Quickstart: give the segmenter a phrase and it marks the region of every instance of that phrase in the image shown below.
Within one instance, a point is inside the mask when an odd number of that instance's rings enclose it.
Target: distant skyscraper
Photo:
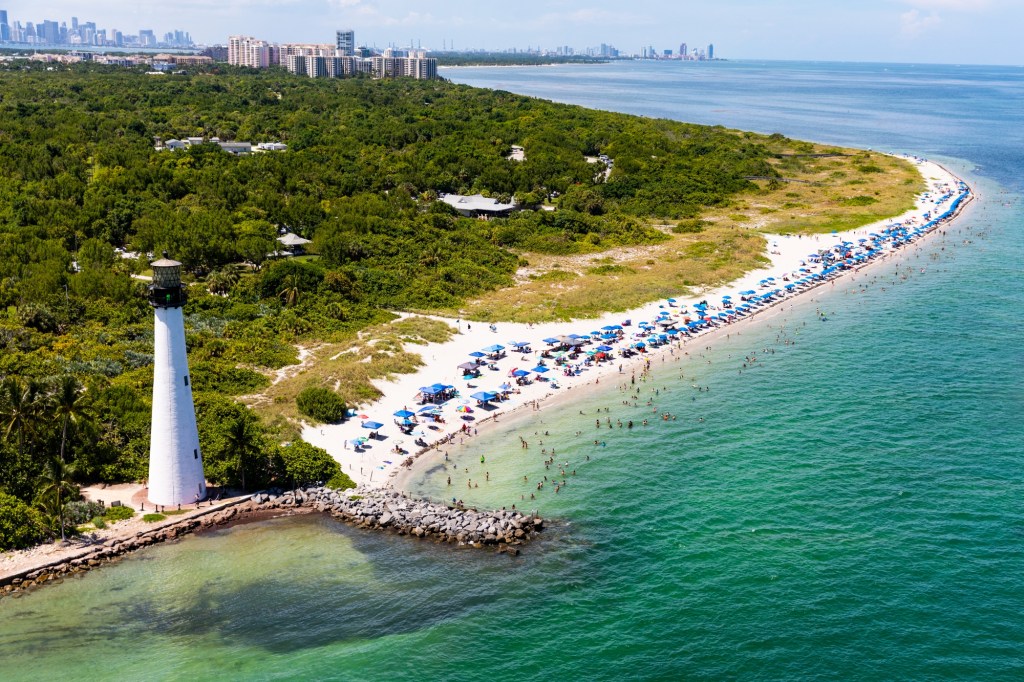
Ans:
[[[11,32],[8,23],[7,10],[0,10],[0,41],[6,42],[11,40]]]
[[[679,54],[681,58],[685,59],[688,55],[688,46],[686,42],[681,42],[679,49]]]
[[[336,40],[337,56],[355,56],[355,42],[354,31],[350,30],[336,30]]]
[[[707,50],[708,59],[714,59],[714,46],[713,44],[709,44]]]

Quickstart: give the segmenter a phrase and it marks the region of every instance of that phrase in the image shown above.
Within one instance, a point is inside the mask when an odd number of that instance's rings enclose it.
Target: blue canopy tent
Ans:
[[[549,345],[554,345],[560,343],[559,339],[549,337],[544,339],[543,338],[543,342]]]
[[[545,373],[549,371],[549,368],[544,366],[536,366],[538,367],[534,367],[531,371],[536,373],[541,374]]]
[[[492,354],[502,351],[505,347],[499,344],[493,344],[493,345],[486,347],[482,349],[485,353]]]
[[[608,352],[613,350],[613,348],[609,346],[605,345],[600,345],[602,346],[598,346],[596,350],[602,352]]]
[[[476,358],[481,358],[486,357],[486,354],[482,352],[478,351],[474,351],[474,352],[469,353],[470,356]]]
[[[360,425],[364,428],[372,430],[376,430],[382,428],[383,424],[378,422],[372,421],[365,421]]]
[[[512,372],[512,376],[516,378],[521,378],[525,377],[529,375],[529,371],[521,370],[517,369]]]
[[[499,394],[492,392],[481,391],[471,395],[471,398],[484,402],[488,402],[497,398]]]
[[[394,413],[394,416],[402,418],[406,418],[411,417],[415,415],[415,413],[407,410],[399,410]]]

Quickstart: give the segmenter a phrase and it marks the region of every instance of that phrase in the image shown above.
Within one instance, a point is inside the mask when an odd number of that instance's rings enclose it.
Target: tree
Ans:
[[[39,541],[43,536],[44,530],[42,520],[39,513],[14,496],[0,492],[0,551],[25,548]]]
[[[55,417],[61,420],[61,429],[60,458],[62,462],[66,462],[65,451],[69,431],[69,427],[74,428],[79,426],[92,415],[91,407],[84,398],[84,388],[73,375],[65,375],[58,380],[56,388],[52,397]]]
[[[65,463],[59,456],[53,456],[46,460],[39,483],[38,501],[42,509],[51,515],[56,517],[59,523],[62,541],[66,540],[65,527],[65,512],[64,508],[69,498],[78,496],[78,489],[71,479],[78,472],[74,463]]]
[[[17,446],[19,455],[24,453],[25,436],[34,430],[40,410],[40,403],[43,392],[41,383],[33,380],[27,381],[13,376],[5,379],[0,386],[0,425],[3,429],[4,438],[9,440],[13,432],[17,435]]]
[[[226,434],[226,452],[236,462],[243,491],[247,490],[246,481],[246,469],[251,467],[255,458],[260,452],[262,448],[262,435],[253,420],[244,416],[238,416],[228,424]]]
[[[282,299],[286,307],[293,307],[299,302],[301,293],[299,282],[299,278],[293,274],[288,274],[284,279],[283,284],[283,288],[278,292],[278,296]]]

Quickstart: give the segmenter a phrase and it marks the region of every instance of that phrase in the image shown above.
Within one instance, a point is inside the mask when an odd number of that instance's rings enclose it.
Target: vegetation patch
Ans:
[[[163,514],[159,513],[148,513],[142,516],[142,520],[147,523],[153,523],[162,521],[166,520],[167,516]]]
[[[345,404],[339,396],[331,390],[323,387],[311,386],[301,391],[296,398],[296,403],[299,413],[318,422],[331,423],[339,422],[343,419],[346,409]]]

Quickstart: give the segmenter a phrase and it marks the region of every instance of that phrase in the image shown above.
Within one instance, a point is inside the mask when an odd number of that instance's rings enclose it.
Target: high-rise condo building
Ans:
[[[337,56],[355,56],[355,39],[353,30],[336,30],[336,40]]]

